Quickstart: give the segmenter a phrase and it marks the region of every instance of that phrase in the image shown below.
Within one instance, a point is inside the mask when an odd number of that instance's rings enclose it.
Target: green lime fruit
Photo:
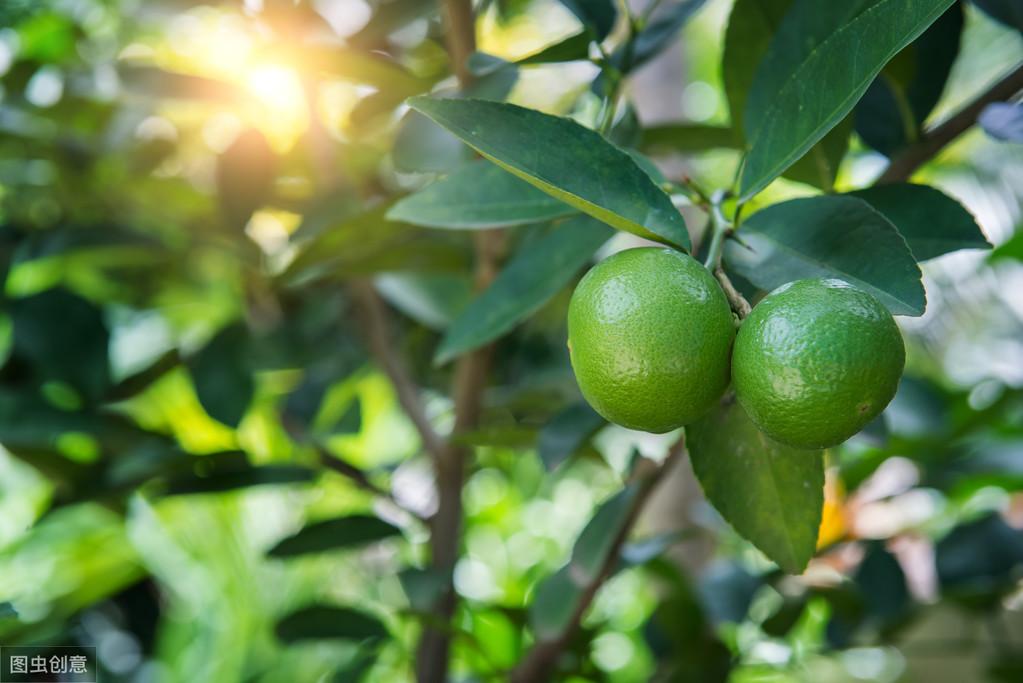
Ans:
[[[896,393],[905,362],[905,351],[901,334],[890,313],[872,295],[836,279],[804,279],[781,286],[763,299],[743,322],[736,338],[732,367],[736,396],[751,418],[769,437],[796,448],[826,448],[843,442],[880,414]]]
[[[729,381],[729,358],[735,331],[733,317],[723,292],[710,273],[690,256],[668,248],[634,248],[617,253],[595,266],[580,282],[571,299],[568,316],[569,347],[573,369],[584,397],[604,418],[628,428],[656,433],[668,432],[705,415],[723,393]]]

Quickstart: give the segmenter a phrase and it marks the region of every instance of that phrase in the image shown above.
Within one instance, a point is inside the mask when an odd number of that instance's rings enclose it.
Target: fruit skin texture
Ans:
[[[568,335],[572,365],[582,393],[593,408],[606,419],[628,428],[655,433],[667,432],[702,417],[713,406],[728,385],[730,353],[736,327],[724,293],[709,272],[688,255],[668,248],[645,247],[621,251],[598,264],[581,280],[572,297],[568,314]]]
[[[736,337],[732,369],[736,396],[756,425],[775,440],[797,448],[826,448],[844,442],[877,416],[894,397],[904,367],[905,351],[901,334],[890,313],[873,296],[842,281],[831,279],[808,279],[783,285],[764,298],[744,321]]]

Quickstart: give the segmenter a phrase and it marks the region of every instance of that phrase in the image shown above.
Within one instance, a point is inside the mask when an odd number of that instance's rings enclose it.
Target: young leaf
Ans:
[[[589,437],[606,424],[605,420],[585,402],[581,401],[570,406],[553,417],[540,431],[537,446],[538,453],[547,470],[553,470],[578,450]]]
[[[684,221],[669,198],[629,156],[595,132],[567,119],[512,105],[478,100],[448,100],[417,97],[410,100],[411,106],[449,130],[490,160],[556,198],[614,227],[650,239],[688,249],[690,244]]]
[[[898,183],[878,186],[848,193],[867,202],[890,221],[904,238],[917,261],[922,261],[962,249],[991,249],[990,245],[972,215],[957,201],[930,186]]]
[[[527,244],[505,267],[487,290],[471,303],[451,325],[437,349],[434,362],[441,364],[499,337],[537,310],[572,279],[581,267],[589,261],[597,248],[610,238],[612,231],[600,223],[587,216],[579,216],[563,223],[535,242]]]
[[[386,638],[389,634],[384,625],[375,617],[364,612],[346,607],[323,605],[311,605],[288,614],[277,623],[275,630],[278,639],[286,643],[292,643],[305,640],[318,640],[322,639],[356,641]]]
[[[950,8],[922,34],[892,59],[868,88],[855,110],[856,131],[866,144],[889,156],[919,136],[923,123],[939,99],[959,50],[960,37],[964,24],[962,4],[955,4]]]
[[[726,256],[729,266],[758,287],[769,290],[798,278],[838,278],[871,293],[894,314],[917,316],[924,314],[926,300],[920,270],[906,242],[887,218],[861,199],[848,196],[819,196],[792,200],[773,205],[755,214],[744,222],[739,233],[743,244],[730,243],[726,245]]]
[[[797,450],[775,442],[758,430],[737,402],[731,401],[687,429],[689,452],[694,471],[710,502],[732,526],[788,573],[801,573],[814,553],[823,509],[824,468],[822,452]]]
[[[896,54],[917,37],[951,5],[954,0],[863,0],[851,3],[820,3],[813,0],[796,0],[780,26],[751,86],[745,112],[744,125],[750,148],[740,176],[741,198],[749,198],[761,190],[796,161],[846,116],[885,64]]]
[[[401,535],[400,529],[374,516],[361,515],[350,516],[320,521],[306,526],[293,535],[283,539],[266,553],[271,557],[292,557],[300,555],[354,547],[392,537]]]
[[[999,102],[988,105],[980,114],[978,122],[986,133],[994,139],[1018,143],[1023,141],[1023,105],[1017,102],[1011,103]]]
[[[794,0],[736,0],[732,8],[725,36],[722,70],[725,92],[729,105],[736,145],[742,149],[745,138],[743,120],[748,95],[759,66],[768,51],[771,41]],[[846,119],[783,173],[786,177],[827,190],[833,186],[839,165],[847,150],[852,123]]]
[[[428,227],[456,229],[481,229],[533,223],[560,217],[574,213],[574,209],[486,160],[479,160],[456,169],[451,174],[420,191],[396,202],[387,213],[387,219]]]

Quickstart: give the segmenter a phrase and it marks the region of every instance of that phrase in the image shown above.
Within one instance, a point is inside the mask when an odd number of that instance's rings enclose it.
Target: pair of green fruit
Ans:
[[[570,302],[568,321],[570,357],[582,393],[595,410],[610,421],[632,429],[663,434],[707,415],[732,381],[737,399],[757,426],[776,441],[798,448],[826,448],[845,441],[878,415],[894,397],[905,361],[904,344],[892,316],[873,296],[837,279],[807,279],[783,285],[765,297],[742,323],[737,333],[728,301],[714,277],[690,256],[672,249],[649,247],[621,251],[595,266],[580,282]]]

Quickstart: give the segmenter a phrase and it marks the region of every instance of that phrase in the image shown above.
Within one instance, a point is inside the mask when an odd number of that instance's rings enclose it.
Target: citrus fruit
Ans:
[[[568,331],[571,362],[582,393],[595,410],[605,418],[624,427],[656,433],[669,431],[703,416],[723,393],[729,381],[729,356],[735,332],[733,318],[725,296],[711,274],[688,255],[668,248],[645,247],[621,251],[598,264],[581,280],[572,297],[568,315]]]
[[[904,344],[898,328],[889,312],[873,296],[838,279],[809,279],[789,283],[773,291],[758,304],[742,324],[737,334],[731,370],[737,398],[757,425],[775,440],[799,448],[826,448],[845,441],[878,415],[894,397],[905,362]]]

